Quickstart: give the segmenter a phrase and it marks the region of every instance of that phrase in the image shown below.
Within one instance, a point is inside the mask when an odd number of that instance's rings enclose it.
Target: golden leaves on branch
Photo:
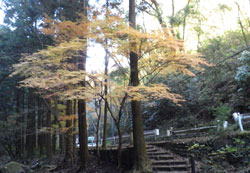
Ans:
[[[34,54],[23,57],[18,64],[14,65],[14,69],[15,69],[14,73],[12,75],[33,76],[37,76],[52,72],[52,71],[60,69],[70,70],[69,68],[69,62],[66,61],[70,60],[74,55],[79,55],[79,52],[86,43],[85,41],[79,39],[75,39],[67,43],[62,43],[55,47],[49,47]]]
[[[61,121],[74,120],[76,120],[78,117],[75,115],[63,115],[65,116],[60,116],[59,119]]]
[[[122,99],[127,92],[128,95],[128,100],[149,101],[161,99],[167,99],[171,100],[175,103],[177,104],[181,102],[185,101],[182,97],[181,95],[173,93],[170,90],[166,85],[162,84],[152,84],[148,86],[143,85],[137,86],[127,86],[117,85],[113,85],[112,92],[109,93],[106,98],[110,100],[115,99]]]
[[[175,103],[183,102],[184,101],[181,96],[182,95],[171,93],[169,88],[165,85],[161,84],[152,84],[154,85],[146,86],[138,86],[134,87],[130,86],[128,89],[128,94],[132,100],[139,100],[146,101],[150,100],[167,99],[171,100]]]
[[[189,54],[184,51],[184,46],[182,40],[178,40],[173,37],[170,30],[166,28],[149,32],[145,32],[131,28],[121,18],[112,16],[105,20],[96,20],[91,23],[89,27],[93,32],[93,38],[89,34],[90,37],[99,41],[99,43],[104,43],[104,38],[108,38],[109,40],[108,44],[103,44],[103,46],[109,50],[109,55],[116,61],[120,62],[122,58],[128,58],[131,50],[137,54],[140,59],[139,63],[140,69],[140,73],[141,78],[146,78],[143,76],[166,75],[173,73],[183,73],[187,75],[194,76],[194,70],[202,70],[204,66],[209,65],[205,60],[201,58],[196,54]],[[130,42],[134,43],[132,48]]]
[[[57,46],[52,46],[31,55],[25,56],[18,64],[14,66],[15,70],[14,75],[21,75],[25,77],[21,84],[22,86],[36,88],[42,91],[48,97],[58,97],[63,100],[83,99],[91,101],[103,94],[103,89],[104,85],[110,85],[110,93],[106,97],[110,99],[116,98],[121,99],[127,92],[129,99],[136,100],[150,100],[166,98],[171,100],[176,103],[183,101],[180,95],[172,93],[169,88],[162,84],[151,84],[151,79],[158,75],[167,75],[171,73],[183,73],[194,77],[194,70],[202,70],[202,67],[209,65],[206,61],[196,55],[187,54],[184,50],[183,41],[175,39],[172,35],[170,30],[166,29],[145,32],[131,28],[123,19],[118,16],[109,15],[106,19],[101,19],[95,16],[91,21],[81,20],[75,22],[67,21],[61,22],[45,19],[46,26],[43,30],[44,33],[52,35],[57,42]],[[82,49],[87,46],[86,39],[91,39],[100,44],[109,51],[109,56],[115,60],[120,65],[124,65],[128,58],[131,50],[139,56],[139,62],[140,76],[141,80],[145,85],[135,87],[120,85],[114,82],[108,84],[102,81],[108,77],[101,74],[89,74],[83,71],[78,70],[79,59],[82,58]],[[81,85],[84,80],[86,80],[85,86]],[[134,43],[132,48],[130,42]]]
[[[53,37],[55,41],[56,39],[57,43],[67,42],[77,38],[84,38],[86,35],[87,31],[87,27],[88,25],[86,21],[83,17],[79,22],[65,21],[57,21],[50,19],[47,16],[44,21],[44,26],[45,26],[42,30],[43,33],[53,36]]]

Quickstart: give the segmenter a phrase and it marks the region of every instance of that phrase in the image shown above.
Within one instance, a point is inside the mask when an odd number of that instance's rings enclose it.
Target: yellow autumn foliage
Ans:
[[[65,116],[60,116],[59,119],[61,121],[74,120],[76,120],[78,117],[75,115],[63,115]]]
[[[57,46],[52,46],[31,55],[26,56],[21,59],[20,63],[14,66],[15,70],[14,75],[21,75],[26,78],[21,82],[21,86],[36,88],[43,92],[48,97],[58,96],[63,100],[83,99],[90,101],[103,95],[103,87],[108,84],[103,82],[107,76],[100,74],[91,74],[77,69],[77,63],[82,54],[81,50],[86,46],[86,39],[94,40],[104,46],[108,51],[111,58],[120,66],[128,67],[129,51],[133,51],[138,54],[139,58],[140,80],[144,85],[133,87],[116,83],[111,83],[111,92],[106,97],[109,99],[124,97],[124,94],[128,94],[128,98],[134,100],[145,100],[166,98],[178,102],[183,101],[180,95],[172,93],[168,87],[162,84],[151,84],[152,79],[158,75],[166,75],[178,72],[194,76],[194,70],[202,70],[202,67],[209,65],[208,63],[197,55],[187,54],[184,50],[183,41],[177,40],[173,37],[168,29],[164,29],[147,32],[145,32],[131,28],[123,19],[118,16],[109,15],[106,19],[94,18],[90,21],[79,21],[76,23],[68,21],[62,22],[58,22],[47,19],[48,27],[43,29],[43,32],[53,35],[57,42]],[[82,87],[81,82],[86,79],[86,86]],[[133,42],[135,46],[132,48],[130,42]],[[108,38],[108,42],[104,41]]]

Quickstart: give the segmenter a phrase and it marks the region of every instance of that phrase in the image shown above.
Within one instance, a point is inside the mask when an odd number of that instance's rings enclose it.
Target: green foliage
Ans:
[[[180,93],[187,102],[182,104],[182,108],[178,108],[163,100],[153,107],[147,107],[146,115],[152,119],[153,114],[155,119],[151,122],[166,124],[163,120],[166,119],[168,123],[171,118],[171,124],[182,124],[179,126],[189,126],[191,127],[197,124],[212,122],[215,118],[225,120],[231,115],[230,111],[242,110],[247,112],[249,104],[249,96],[244,92],[238,92],[239,86],[240,83],[235,80],[235,74],[237,74],[237,70],[239,63],[237,59],[239,55],[228,57],[239,51],[245,46],[243,40],[242,34],[239,30],[227,32],[225,34],[202,42],[199,52],[201,53],[205,59],[214,65],[210,67],[206,67],[202,73],[198,72],[198,75],[193,78],[187,77],[183,75],[171,75],[167,77],[160,77],[156,79],[166,84],[176,93]],[[250,34],[248,32],[246,37],[250,38]],[[247,87],[243,90],[247,92]]]
[[[218,6],[218,10],[223,11],[221,12],[230,11],[233,9],[231,7],[226,4],[219,4]]]
[[[224,105],[220,105],[222,106],[215,107],[212,109],[214,113],[214,116],[215,114],[217,120],[223,121],[228,120],[228,119],[231,115],[232,108],[228,106]]]
[[[238,151],[237,147],[231,146],[227,146],[226,144],[226,146],[221,148],[214,153],[212,153],[212,155],[215,154],[220,154],[233,153]]]
[[[233,138],[235,144],[242,145],[246,144],[247,143],[243,140],[239,138]]]
[[[235,77],[236,81],[237,81],[241,84],[240,85],[244,87],[248,87],[250,82],[250,52],[248,51],[244,51],[241,55],[241,57],[239,59],[240,65],[237,69]]]
[[[205,145],[197,143],[194,144],[190,146],[189,146],[188,150],[194,150],[202,148],[206,147],[205,146]]]
[[[200,96],[200,101],[209,103],[213,103],[217,105],[223,103],[223,104],[227,103],[231,107],[247,104],[242,101],[245,96],[237,92],[237,88],[238,86],[235,80],[235,76],[237,69],[238,64],[237,57],[240,55],[231,56],[236,52],[240,51],[244,46],[243,37],[241,31],[230,31],[221,36],[205,41],[200,49],[200,51],[206,58],[209,62],[214,63],[214,66],[206,69],[206,70],[203,74],[199,76]],[[248,32],[246,37],[250,38],[250,34]]]

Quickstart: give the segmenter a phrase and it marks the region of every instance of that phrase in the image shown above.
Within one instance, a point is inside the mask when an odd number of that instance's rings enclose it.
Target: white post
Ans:
[[[235,112],[234,114],[233,112],[233,117],[236,122],[236,124],[237,122],[239,126],[241,131],[244,131],[242,121],[242,116],[239,112]]]
[[[159,129],[155,129],[154,133],[155,135],[155,139],[156,141],[156,136],[159,136]]]
[[[227,129],[228,125],[228,121],[224,121],[223,126],[224,130]]]
[[[155,129],[155,135],[158,136],[159,136],[159,129]]]
[[[171,136],[171,130],[167,130],[167,136]]]
[[[220,120],[217,120],[217,131],[220,131],[220,127],[221,129],[220,124]]]
[[[242,121],[242,115],[239,115],[238,118],[239,126],[241,131],[244,131]]]

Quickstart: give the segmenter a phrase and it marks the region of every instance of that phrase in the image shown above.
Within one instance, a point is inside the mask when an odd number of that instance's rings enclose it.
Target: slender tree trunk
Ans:
[[[73,164],[73,128],[72,119],[68,119],[70,120],[66,120],[66,128],[67,128],[65,144],[66,148],[65,146],[65,161],[72,166]],[[71,116],[72,114],[72,101],[67,101],[66,106],[66,114],[67,116]]]
[[[52,154],[55,155],[57,153],[56,150],[57,136],[57,132],[56,134],[55,129],[53,129],[52,138]]]
[[[76,139],[77,125],[77,120],[75,117],[73,120],[73,153],[74,161],[78,160],[76,158],[77,149],[76,146]],[[77,100],[74,100],[73,103],[73,115],[77,115],[77,113],[75,112],[77,112],[76,108],[77,110]]]
[[[21,157],[22,152],[21,154],[22,149],[21,151],[22,145],[22,140],[21,140],[23,136],[22,134],[22,130],[21,126],[22,126],[21,124],[19,125],[18,123],[22,123],[21,122],[22,116],[20,113],[21,113],[20,110],[20,97],[21,93],[20,93],[19,89],[16,89],[16,114],[18,115],[17,127],[18,125],[18,131],[16,132],[17,136],[17,140],[18,138],[17,143],[15,148],[16,148],[15,152],[16,151],[15,155],[19,157]],[[20,127],[20,130],[19,128]]]
[[[102,146],[105,150],[106,146],[107,130],[107,115],[108,111],[107,104],[108,104],[105,100],[104,107],[104,115],[103,130],[103,139]],[[108,52],[109,51],[105,50],[106,53],[105,58],[105,75],[108,76],[108,62],[109,64]],[[109,79],[105,78],[104,83],[104,97],[106,97],[108,93],[108,80]],[[107,45],[107,41],[106,39],[106,43]]]
[[[41,98],[39,98],[38,103],[39,108],[38,111],[38,129],[42,129],[44,126],[45,125],[44,120],[44,104]],[[45,134],[40,132],[38,135],[38,139],[39,147],[40,156],[43,156],[45,153],[45,146],[44,144]]]
[[[98,116],[96,128],[96,147],[98,157],[99,155],[99,132],[100,122],[102,111],[101,99],[100,101],[99,99],[99,105],[98,103],[99,108],[98,106],[99,110],[99,114],[97,111],[98,115]]]
[[[60,131],[59,142],[60,154],[64,155],[65,153],[65,137],[63,133],[61,132]],[[59,126],[60,130],[62,127],[62,126],[60,123]]]
[[[141,102],[139,101],[133,100],[131,101],[131,105],[133,120],[133,136],[135,155],[135,168],[137,171],[146,172],[150,171],[146,150],[144,135],[143,127],[143,123],[141,111]],[[131,42],[130,45],[131,49],[130,50],[130,85],[133,86],[138,86],[139,84],[139,79],[138,60],[138,56],[135,51],[134,48],[136,47],[135,43]],[[135,5],[135,0],[129,0],[129,18],[130,26],[134,28],[136,28],[136,16],[135,9],[136,3]]]
[[[36,94],[35,101],[35,149],[38,150],[39,148],[38,135],[39,137],[39,127],[38,129],[39,121],[39,114],[38,116],[39,110],[39,104],[38,106],[39,102],[39,98]]]
[[[172,0],[172,16],[171,14],[172,19],[174,18],[175,14],[175,2],[176,1]],[[174,28],[174,25],[173,21],[170,22],[171,28],[171,32],[175,38],[175,36],[176,36]]]
[[[121,159],[122,147],[122,133],[120,128],[120,124],[123,113],[123,109],[128,95],[126,94],[123,98],[121,103],[120,104],[119,112],[117,116],[117,119],[114,115],[109,105],[110,104],[106,104],[108,105],[107,107],[114,122],[117,129],[118,135],[118,145],[117,149],[118,153],[117,157],[118,159],[118,168],[122,167],[121,166],[122,157]],[[107,102],[106,98],[105,101]]]
[[[118,155],[118,168],[121,168],[122,164],[121,166],[122,162],[121,164],[122,160],[122,135],[120,127],[120,123],[119,122],[117,123],[116,124],[118,135],[118,149],[117,147]]]
[[[174,17],[175,13],[175,2],[176,1],[172,0],[172,17]]]
[[[57,154],[58,148],[59,148],[58,143],[59,137],[60,135],[59,128],[60,127],[56,128],[52,131],[54,131],[53,136],[53,154]],[[54,100],[54,107],[53,111],[54,109],[53,113],[54,111],[53,116],[54,114],[53,124],[58,125],[60,124],[59,120],[59,116],[58,101],[56,100]]]
[[[185,40],[185,36],[186,26],[186,22],[188,15],[188,14],[185,10],[184,14],[185,12],[183,22],[183,34],[182,39]],[[188,0],[188,2],[186,6],[186,8],[190,8],[189,7],[191,0]]]
[[[25,140],[24,142],[25,136],[25,115],[26,117],[25,112],[25,91],[23,88],[22,93],[22,102],[21,100],[22,104],[22,108],[19,109],[23,110],[20,112],[22,112],[21,117],[21,121],[20,119],[21,125],[21,131],[20,129],[21,133],[21,153],[23,157],[25,154]]]
[[[49,99],[47,103],[48,104],[47,106],[46,121],[46,125],[47,129],[46,134],[46,154],[48,159],[51,159],[52,157],[52,143],[51,128],[51,102]]]
[[[27,123],[26,136],[27,134],[26,149],[28,158],[29,158],[33,157],[34,153],[35,143],[35,119],[34,104],[34,96],[31,91],[32,90],[29,90],[28,97],[28,110]]]
[[[108,104],[105,100],[104,107],[104,113],[103,130],[103,135],[102,148],[105,149],[106,147],[107,130],[107,115],[108,111],[107,104]],[[108,75],[108,71],[109,57],[107,48],[105,48],[105,71],[104,73],[107,77]],[[104,83],[104,96],[106,97],[108,93],[108,80],[109,79],[105,78]],[[110,1],[106,0],[106,11],[108,10],[109,2]],[[106,39],[105,38],[105,42],[106,46],[108,44],[108,40]]]
[[[236,3],[238,10],[238,20],[241,30],[242,34],[246,47],[248,47],[248,41],[245,31],[241,18],[240,13],[241,9],[240,11],[240,7],[238,3]]]

